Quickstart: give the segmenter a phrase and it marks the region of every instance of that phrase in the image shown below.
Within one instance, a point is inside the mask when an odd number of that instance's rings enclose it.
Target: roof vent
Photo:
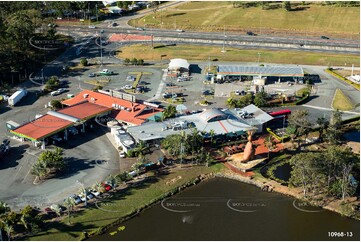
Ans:
[[[93,97],[91,99],[92,102],[95,102],[96,99]]]
[[[90,94],[85,93],[83,96],[83,98],[87,98],[89,95]]]

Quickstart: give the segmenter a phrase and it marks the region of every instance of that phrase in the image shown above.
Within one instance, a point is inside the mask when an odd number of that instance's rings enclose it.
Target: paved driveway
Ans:
[[[119,163],[119,158],[117,152],[113,147],[101,127],[94,127],[93,130],[89,130],[88,133],[76,135],[65,144],[60,145],[64,150],[64,156],[67,163],[67,168],[65,172],[55,178],[43,181],[36,185],[33,184],[34,176],[30,174],[31,165],[35,162],[37,158],[42,151],[28,144],[19,142],[16,147],[12,148],[9,156],[1,163],[0,170],[0,201],[4,201],[14,208],[20,208],[29,204],[41,207],[56,202],[61,201],[68,195],[79,191],[81,185],[76,181],[78,180],[86,186],[90,186],[97,182],[105,178],[110,174],[115,173],[119,173],[120,168]]]

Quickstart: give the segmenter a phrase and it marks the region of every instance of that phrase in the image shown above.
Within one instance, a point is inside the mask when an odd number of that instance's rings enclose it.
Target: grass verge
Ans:
[[[344,111],[348,111],[352,109],[354,107],[351,101],[340,89],[336,89],[335,95],[333,100],[332,105],[333,109],[336,109]]]
[[[255,62],[258,60],[258,53],[261,53],[260,61],[266,63],[292,64],[319,65],[328,66],[330,62],[333,65],[344,65],[346,59],[351,63],[360,63],[360,58],[358,55],[346,54],[319,53],[294,51],[277,51],[260,49],[258,50],[240,49],[234,48],[227,48],[227,52],[221,53],[222,47],[214,46],[190,45],[185,45],[167,46],[160,48],[150,49],[146,44],[137,44],[133,45],[129,45],[121,48],[121,52],[116,55],[120,58],[132,58],[136,56],[146,60],[161,60],[160,55],[167,55],[168,59],[177,58],[183,58],[189,60],[201,60],[206,61],[210,57],[219,61]]]
[[[308,2],[304,4],[300,2],[291,2],[293,11],[285,11],[281,2],[270,2],[267,10],[262,8],[260,5],[246,8],[236,7],[233,2],[185,2],[184,4],[154,12],[138,19],[131,20],[128,24],[138,27],[144,27],[145,23],[149,28],[179,29],[201,31],[216,31],[220,32],[243,31],[252,31],[258,34],[276,34],[281,35],[294,34],[319,36],[324,35],[343,37],[351,37],[355,39],[359,38],[359,32],[360,24],[359,19],[360,11],[359,7],[348,7],[322,6],[320,2]]]
[[[334,71],[332,68],[329,68],[325,70],[327,72],[341,80],[351,85],[357,89],[358,90],[360,90],[360,84],[355,83],[349,80],[343,76],[342,76]]]
[[[114,193],[112,197],[105,200],[97,206],[92,202],[87,208],[72,214],[71,225],[68,224],[66,215],[62,220],[52,222],[47,224],[45,231],[27,238],[25,240],[59,241],[78,240],[81,236],[83,231],[90,233],[97,231],[100,228],[115,222],[121,218],[130,214],[142,207],[147,206],[156,199],[161,197],[165,194],[190,181],[202,174],[221,171],[223,168],[223,164],[216,164],[210,167],[200,166],[194,167],[190,169],[178,170],[174,170],[170,173],[165,175],[151,176],[148,180],[141,182],[135,187],[128,188]],[[177,179],[172,183],[168,182],[177,177],[182,179]]]

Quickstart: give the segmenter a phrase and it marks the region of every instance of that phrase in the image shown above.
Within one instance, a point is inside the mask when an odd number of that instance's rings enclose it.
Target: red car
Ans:
[[[111,190],[111,186],[107,184],[103,183],[102,184],[102,185],[105,189],[107,191]]]

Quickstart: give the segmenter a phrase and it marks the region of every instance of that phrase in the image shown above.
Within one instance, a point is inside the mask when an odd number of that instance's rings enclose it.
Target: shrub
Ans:
[[[62,105],[60,101],[58,100],[52,100],[50,103],[50,104],[53,110],[54,109],[58,109],[62,108]]]
[[[45,89],[46,91],[50,91],[55,90],[59,88],[59,81],[57,77],[55,76],[51,76],[53,77],[50,77],[48,81],[46,83]]]
[[[129,58],[125,58],[124,60],[124,64],[126,64],[126,65],[130,63],[130,59]]]
[[[80,60],[80,64],[83,66],[87,66],[88,64],[88,62],[86,58],[81,58]]]

